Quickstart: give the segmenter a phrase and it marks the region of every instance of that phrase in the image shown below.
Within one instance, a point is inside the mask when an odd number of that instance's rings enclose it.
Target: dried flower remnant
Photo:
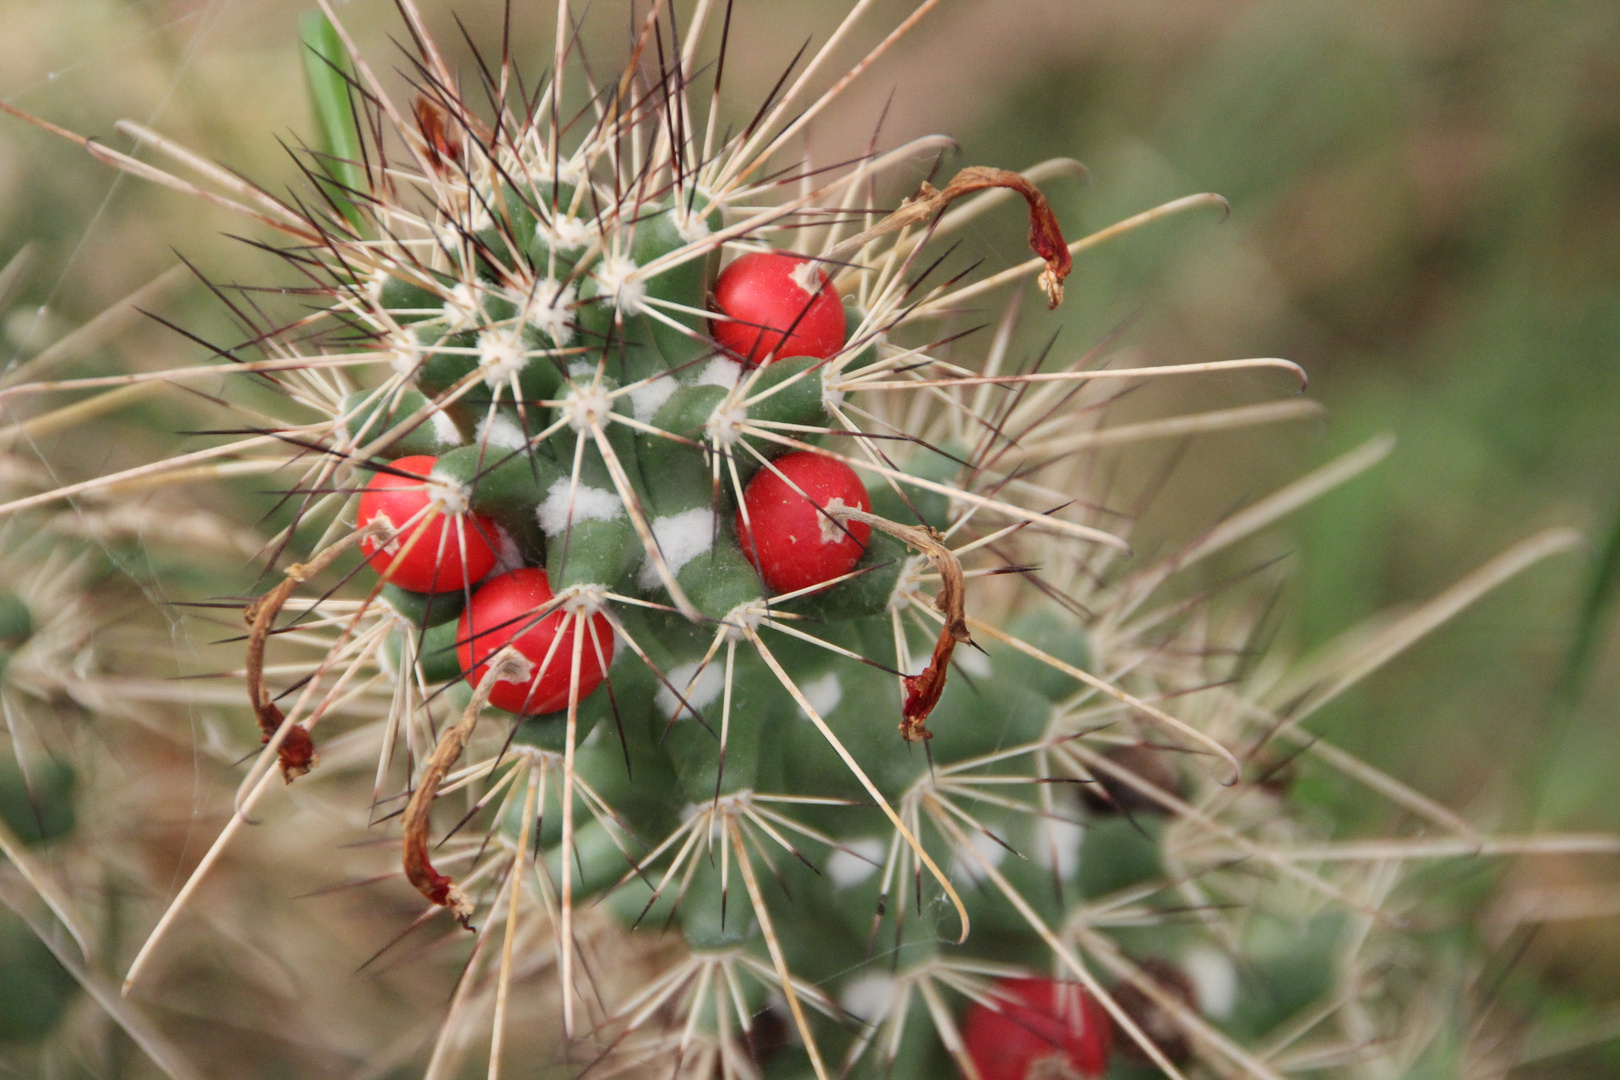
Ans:
[[[283,581],[244,610],[243,617],[250,629],[246,650],[245,679],[248,696],[261,731],[262,741],[267,747],[274,743],[284,780],[288,783],[309,772],[319,761],[308,727],[290,722],[272,699],[264,680],[266,646],[277,618],[297,587],[322,573],[348,549],[387,536],[390,531],[380,522],[356,531],[327,547],[306,562],[289,566],[284,572]]]
[[[416,125],[425,145],[430,166],[443,177],[448,177],[462,164],[462,147],[460,138],[447,127],[447,114],[444,108],[424,96],[417,96],[413,106]]]
[[[925,223],[941,214],[956,199],[964,195],[992,188],[1005,188],[1018,192],[1028,202],[1030,217],[1029,245],[1047,264],[1037,283],[1047,297],[1049,309],[1055,309],[1063,302],[1065,281],[1072,269],[1072,255],[1046,197],[1027,177],[1004,169],[975,166],[961,169],[942,190],[926,182],[899,208],[876,225],[839,245],[834,252],[853,252],[871,240],[892,232]]]
[[[925,668],[918,675],[906,675],[903,680],[906,691],[900,726],[902,736],[908,743],[932,738],[925,721],[943,696],[950,660],[958,644],[973,644],[965,613],[965,579],[960,560],[943,542],[937,530],[926,524],[919,526],[903,525],[854,508],[839,508],[828,512],[841,520],[863,523],[895,537],[928,557],[940,575],[940,586],[933,603],[944,619]]]

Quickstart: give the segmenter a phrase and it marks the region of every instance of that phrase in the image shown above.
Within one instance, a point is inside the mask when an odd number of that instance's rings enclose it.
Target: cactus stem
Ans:
[[[678,610],[694,623],[702,618],[696,607],[688,598],[665,560],[661,547],[648,523],[638,495],[631,483],[623,465],[601,426],[593,423],[590,431],[612,478],[649,560]]]
[[[943,694],[950,658],[958,643],[973,644],[965,619],[963,573],[958,557],[941,542],[940,534],[930,526],[906,526],[855,508],[841,507],[827,511],[836,518],[862,522],[896,537],[928,557],[939,575],[939,589],[934,599],[934,606],[943,616],[943,623],[929,663],[921,674],[903,676],[906,695],[900,727],[902,735],[909,743],[930,738],[925,721]]]
[[[721,728],[719,742],[714,801],[717,806],[721,797],[727,747],[731,718],[737,637],[728,637],[726,643],[726,656],[724,673]]]
[[[914,854],[944,890],[956,911],[962,926],[958,942],[966,940],[970,927],[969,916],[955,888],[863,769],[829,727],[826,722],[754,630],[749,629],[746,634],[762,659],[810,720],[903,837]]]
[[[1208,735],[1117,687],[1111,683],[1047,653],[1009,634],[992,624],[969,616],[967,621],[971,630],[979,631],[1079,680],[1208,749],[1229,765],[1229,775],[1222,783],[1230,787],[1241,779],[1241,766],[1229,749]],[[937,614],[917,601],[912,602],[937,619]]]
[[[651,658],[646,651],[627,630],[609,606],[604,606],[600,612],[609,622],[619,639],[623,640],[654,675],[662,686],[669,691],[692,718],[705,727],[709,727],[707,721],[685,696],[690,691],[691,685],[683,689],[677,689],[666,674]],[[626,603],[663,610],[670,610],[660,605],[655,605],[635,598],[621,597],[615,594],[607,594],[607,598]],[[671,726],[676,718],[672,717],[670,721]],[[715,647],[711,645],[710,657]]]
[[[840,656],[851,659],[883,671],[889,674],[900,675],[901,673],[872,658],[810,634],[798,630],[782,621],[786,616],[779,613],[764,620],[761,625],[776,631],[793,637]],[[846,575],[847,578],[858,575]]]

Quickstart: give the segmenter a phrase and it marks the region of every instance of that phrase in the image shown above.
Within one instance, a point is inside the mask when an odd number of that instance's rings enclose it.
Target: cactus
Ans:
[[[271,195],[142,130],[154,149],[201,172],[211,195],[278,233],[315,313],[234,306],[246,343],[218,347],[225,360],[98,384],[242,375],[279,395],[232,401],[244,423],[228,442],[141,470],[151,483],[190,483],[199,464],[236,459],[244,472],[296,476],[281,495],[293,518],[267,545],[270,584],[246,607],[245,694],[262,742],[230,821],[125,974],[129,991],[254,807],[285,783],[369,782],[375,828],[395,834],[425,922],[453,915],[476,940],[425,1068],[451,1076],[473,1027],[488,1027],[492,1076],[505,1059],[515,972],[547,960],[569,1063],[663,1075],[981,1077],[1165,1074],[1282,1077],[1372,1049],[1402,1068],[1451,1059],[1447,1022],[1416,1026],[1423,982],[1381,974],[1396,959],[1407,864],[1508,846],[1306,732],[1307,717],[1485,590],[1573,541],[1557,531],[1529,539],[1427,606],[1307,669],[1232,659],[1262,628],[1263,604],[1173,593],[1169,585],[1384,456],[1374,441],[1152,561],[1136,562],[1093,466],[1095,447],[1313,415],[1297,400],[1104,429],[1102,404],[1117,388],[1234,370],[1302,374],[1276,358],[1133,368],[1016,361],[1017,294],[986,350],[958,338],[956,314],[999,287],[1036,277],[1050,307],[1060,304],[1072,257],[1126,230],[1221,202],[1193,195],[1071,244],[1039,188],[1075,171],[1062,159],[1020,173],[970,166],[939,188],[906,172],[946,143],[929,137],[825,171],[794,157],[795,139],[825,106],[830,51],[819,52],[745,126],[729,129],[717,106],[730,8],[647,12],[622,70],[586,87],[562,6],[551,75],[526,97],[509,56],[458,79],[406,3],[417,97],[399,100],[324,17],[305,23],[320,131],[302,202]],[[1425,824],[1426,834],[1341,842],[1292,810],[1277,778],[1297,756],[1345,775]],[[971,219],[1016,194],[1028,203],[1032,259],[986,276],[947,245]],[[375,750],[370,763],[320,761],[336,726]],[[0,512],[29,511],[80,488],[13,498]],[[161,179],[168,176],[90,141],[99,159]]]

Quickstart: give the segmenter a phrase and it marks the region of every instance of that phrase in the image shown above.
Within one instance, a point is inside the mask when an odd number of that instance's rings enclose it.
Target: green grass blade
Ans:
[[[336,183],[327,190],[348,221],[359,228],[362,218],[343,188],[364,192],[368,185],[362,154],[360,128],[354,105],[353,90],[348,78],[353,72],[352,61],[334,26],[321,11],[307,11],[300,16],[299,26],[305,75],[311,98],[318,131],[318,148],[327,158],[321,162],[325,171]]]

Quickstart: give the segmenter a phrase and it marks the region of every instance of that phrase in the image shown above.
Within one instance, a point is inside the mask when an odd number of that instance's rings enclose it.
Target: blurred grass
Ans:
[[[1211,17],[1174,46],[1125,22],[1030,77],[964,140],[964,158],[1022,165],[1056,153],[1082,157],[1093,169],[1091,190],[1057,195],[1060,212],[1091,227],[1185,191],[1218,190],[1233,202],[1232,220],[1218,228],[1175,228],[1175,244],[1137,243],[1080,266],[1075,285],[1119,298],[1119,280],[1139,275],[1144,316],[1134,338],[1164,360],[1280,354],[1304,364],[1331,420],[1319,438],[1246,440],[1249,460],[1220,458],[1233,475],[1293,474],[1386,429],[1401,439],[1390,461],[1329,496],[1295,519],[1294,640],[1306,649],[1389,604],[1427,597],[1535,526],[1564,521],[1590,530],[1602,555],[1620,499],[1620,21],[1614,4],[1371,4],[1316,1],[1252,4]],[[1599,567],[1564,559],[1504,588],[1312,722],[1310,727],[1428,792],[1503,826],[1616,827],[1620,655]],[[1583,992],[1607,999],[1620,979],[1620,928],[1612,917],[1556,925],[1530,946],[1523,961],[1569,989],[1555,1009],[1579,1014]],[[1619,1062],[1612,1037],[1607,1051],[1550,1058],[1522,1075],[1611,1075]],[[1545,882],[1594,868],[1517,867],[1510,881]],[[1571,695],[1560,692],[1572,648],[1591,650]],[[1221,483],[1189,464],[1180,491]]]
[[[1183,530],[1386,429],[1401,439],[1393,458],[1293,519],[1292,641],[1305,650],[1390,604],[1428,597],[1509,543],[1550,522],[1574,523],[1605,542],[1620,508],[1620,11],[1613,3],[1297,0],[1201,5],[998,1],[990,37],[984,8],[947,5],[846,112],[869,126],[888,95],[962,138],[961,163],[1022,167],[1059,154],[1087,161],[1093,182],[1049,192],[1072,236],[1190,191],[1215,190],[1232,200],[1232,218],[1166,224],[1080,262],[1062,316],[1030,329],[1038,337],[1062,321],[1065,348],[1076,353],[1130,319],[1127,343],[1160,361],[1279,355],[1301,362],[1331,417],[1326,429],[1226,437],[1182,466],[1166,496]],[[1594,590],[1595,570],[1566,559],[1509,585],[1315,720],[1312,727],[1430,793],[1502,827],[1620,827],[1612,779],[1620,762],[1620,639]],[[206,4],[12,0],[0,49],[0,97],[78,130],[106,134],[120,115],[145,120],[258,178],[287,181],[292,171],[269,135],[311,130],[293,50],[301,1]],[[0,356],[30,352],[44,336],[91,315],[169,264],[171,243],[219,276],[253,279],[254,263],[212,234],[231,225],[169,194],[111,178],[70,148],[10,121],[0,125],[0,254],[38,241],[42,263],[0,337]],[[1556,928],[1533,943],[1523,963],[1577,990],[1553,1005],[1579,1013],[1580,994],[1610,995],[1620,978],[1620,926],[1592,919]],[[157,366],[191,353],[149,326],[88,365]],[[826,22],[819,6],[798,1],[767,6],[782,22],[781,55]],[[1579,695],[1558,694],[1583,606],[1592,612],[1589,663]],[[1614,1075],[1612,1052],[1548,1058],[1545,1075]],[[216,307],[195,294],[170,315],[204,335],[224,329]],[[776,73],[774,54],[738,56],[736,94]],[[195,423],[195,411],[157,404],[135,418],[165,432]],[[1254,396],[1251,385],[1189,388],[1201,407]],[[932,95],[942,55],[968,57],[951,92]],[[492,3],[468,3],[474,36],[495,41]],[[388,4],[368,5],[359,22],[374,44],[389,24]],[[1515,868],[1509,882],[1592,872],[1588,866]],[[1020,232],[984,238],[1017,256]],[[890,141],[910,133],[904,113],[891,122]],[[976,53],[1000,65],[984,83]],[[523,25],[520,40],[541,41],[546,31]]]
[[[1126,341],[1164,361],[1275,354],[1302,363],[1330,417],[1324,433],[1220,440],[1220,452],[1191,455],[1165,497],[1198,518],[1213,515],[1262,475],[1283,480],[1384,430],[1401,439],[1393,458],[1294,518],[1290,640],[1305,650],[1389,605],[1432,596],[1489,555],[1550,522],[1582,526],[1604,556],[1620,501],[1620,8],[1602,3],[1343,3],[1315,0],[1230,7],[1170,34],[1104,16],[1071,56],[1030,73],[963,138],[962,159],[1023,166],[1057,153],[1078,156],[1093,168],[1090,189],[1052,193],[1063,219],[1092,228],[1176,195],[1209,188],[1230,198],[1234,215],[1219,227],[1181,223],[1082,260],[1071,288],[1069,348],[1140,310]],[[1620,765],[1620,651],[1599,560],[1562,559],[1511,583],[1313,720],[1310,728],[1479,819],[1514,829],[1620,826],[1613,776]],[[1502,1004],[1579,1030],[1620,982],[1620,925],[1612,918],[1578,918],[1508,944]],[[1514,1075],[1610,1077],[1620,1064],[1613,1030],[1590,1050],[1545,1056]],[[1507,871],[1508,888],[1611,882],[1618,867],[1540,860]],[[1335,778],[1307,771],[1298,793],[1330,804],[1350,828],[1359,803]],[[1439,892],[1459,911],[1485,904],[1479,887]],[[1585,669],[1565,684],[1572,650]]]
[[[1075,290],[1107,299],[1063,314],[1090,335],[1140,306],[1144,315],[1130,337],[1164,360],[1279,354],[1303,363],[1332,418],[1321,440],[1257,441],[1286,460],[1255,463],[1284,477],[1387,429],[1401,438],[1391,462],[1324,500],[1298,520],[1298,641],[1308,647],[1389,604],[1424,597],[1539,523],[1576,522],[1605,538],[1615,502],[1620,329],[1620,98],[1620,13],[1610,5],[1432,5],[1400,27],[1390,5],[1263,3],[1211,24],[1199,46],[1167,58],[1146,38],[1088,42],[1072,63],[1040,72],[964,141],[963,157],[1025,164],[1052,153],[1075,153],[1093,167],[1089,191],[1053,193],[1069,220],[1093,227],[1185,191],[1218,190],[1233,202],[1232,220],[1216,228],[1174,226],[1081,264]],[[1566,563],[1506,591],[1343,710],[1330,728],[1373,754],[1400,728],[1432,726],[1435,709],[1466,715],[1515,743],[1538,741],[1586,586],[1583,568]],[[1582,716],[1599,717],[1615,696],[1613,644],[1602,627]],[[1557,810],[1591,824],[1620,822],[1620,806],[1605,798]],[[1353,716],[1366,737],[1342,729]]]

